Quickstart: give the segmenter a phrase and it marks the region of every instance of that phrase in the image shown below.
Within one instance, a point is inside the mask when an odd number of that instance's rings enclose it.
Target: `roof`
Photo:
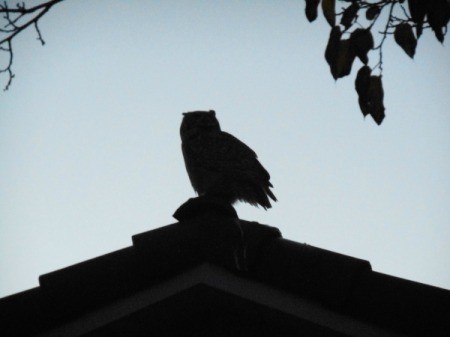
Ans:
[[[0,299],[1,336],[107,336],[138,335],[151,332],[159,336],[176,336],[174,329],[183,328],[183,335],[207,336],[230,336],[239,334],[266,336],[285,336],[302,333],[313,336],[449,336],[450,291],[398,278],[373,271],[367,261],[284,239],[277,228],[237,219],[234,209],[208,204],[205,212],[204,203],[191,204],[186,207],[181,207],[174,216],[181,221],[176,223],[133,236],[132,246],[40,276],[38,287]]]

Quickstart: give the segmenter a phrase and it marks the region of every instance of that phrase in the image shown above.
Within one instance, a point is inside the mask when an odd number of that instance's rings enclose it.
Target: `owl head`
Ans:
[[[212,132],[217,132],[221,130],[219,123],[215,115],[215,110],[210,110],[208,111],[199,111],[187,112],[183,113],[183,118],[180,129],[180,134],[183,142],[184,141],[205,133]]]

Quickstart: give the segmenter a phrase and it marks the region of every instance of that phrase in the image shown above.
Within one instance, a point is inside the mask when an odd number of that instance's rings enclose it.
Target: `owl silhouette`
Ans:
[[[274,186],[270,183],[270,175],[258,160],[255,152],[241,141],[232,135],[221,130],[220,125],[215,115],[215,111],[196,111],[183,113],[183,118],[180,129],[182,148],[186,169],[192,185],[198,195],[233,204],[237,201],[243,201],[255,206],[261,205],[264,209],[271,208],[269,197],[274,201],[278,201],[270,188]]]

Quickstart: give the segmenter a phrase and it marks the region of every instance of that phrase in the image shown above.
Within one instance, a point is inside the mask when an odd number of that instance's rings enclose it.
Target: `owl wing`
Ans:
[[[220,132],[218,133],[214,133],[214,136],[210,136],[203,140],[202,150],[197,158],[201,161],[201,165],[208,169],[229,174],[243,174],[248,175],[256,179],[266,181],[270,187],[271,185],[269,181],[270,177],[269,173],[264,168],[257,159],[257,154],[249,147],[237,138],[230,134],[225,132]]]

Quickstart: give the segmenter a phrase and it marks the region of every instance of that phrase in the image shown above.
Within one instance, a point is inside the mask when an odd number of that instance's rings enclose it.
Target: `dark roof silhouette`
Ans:
[[[38,287],[0,299],[0,335],[5,336],[249,336],[450,336],[450,291],[414,282],[372,271],[369,262],[282,238],[278,229],[257,223],[239,220],[232,216],[210,212],[197,216],[179,215],[180,222],[133,236],[132,246],[40,276]],[[238,259],[245,260],[244,266]],[[241,245],[245,241],[245,250]]]

